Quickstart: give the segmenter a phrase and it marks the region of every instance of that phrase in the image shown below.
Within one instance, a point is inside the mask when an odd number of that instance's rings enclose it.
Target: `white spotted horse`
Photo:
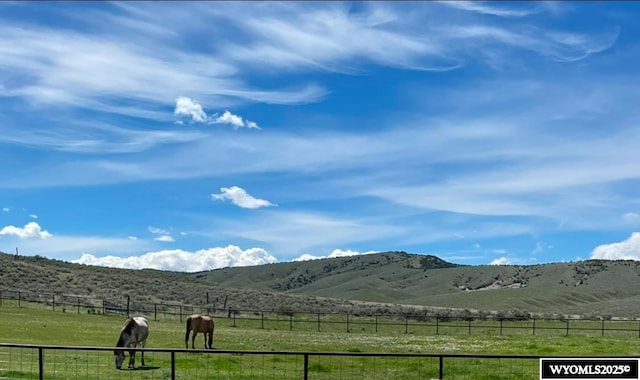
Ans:
[[[118,342],[116,343],[116,347],[136,348],[139,344],[143,348],[145,347],[148,336],[148,322],[146,318],[142,317],[133,317],[126,320],[123,325]],[[121,369],[125,356],[124,349],[114,349],[115,365],[117,369]],[[135,358],[135,349],[128,349],[130,358],[128,366],[129,370],[134,368]],[[144,351],[141,351],[141,363],[143,367],[145,365],[144,358]]]

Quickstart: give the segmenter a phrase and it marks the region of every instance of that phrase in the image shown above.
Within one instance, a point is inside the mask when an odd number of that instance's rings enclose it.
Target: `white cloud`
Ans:
[[[318,256],[306,253],[292,260],[293,261],[304,261],[320,259],[327,258],[332,258],[353,256],[362,255],[373,254],[378,252],[376,251],[369,251],[361,253],[357,251],[336,249],[326,256]]]
[[[149,226],[148,229],[152,234],[168,234],[171,233],[167,230],[151,226]]]
[[[246,121],[240,116],[231,113],[230,111],[226,110],[221,116],[214,115],[211,117],[209,122],[215,124],[230,124],[236,129],[240,128],[245,127],[252,129],[261,129],[255,122],[247,120]]]
[[[640,215],[636,213],[632,212],[627,212],[629,213],[625,213],[622,218],[623,218],[624,222],[630,224],[640,224]]]
[[[494,259],[489,265],[509,265],[510,263],[509,259],[505,257],[501,257],[501,258]]]
[[[234,204],[242,208],[255,209],[263,207],[278,206],[266,200],[260,199],[255,198],[248,194],[245,190],[237,186],[233,186],[229,188],[223,187],[220,189],[222,193],[218,194],[211,194],[212,200],[230,200]]]
[[[176,103],[175,107],[174,114],[178,116],[186,116],[190,117],[193,121],[202,123],[206,121],[207,117],[205,112],[200,104],[194,100],[187,97],[180,96],[176,99]]]
[[[10,212],[10,208],[6,207],[3,207],[2,211],[4,212],[8,212],[6,213]]]
[[[39,217],[35,214],[30,214],[29,217],[35,219],[36,219]]]
[[[47,231],[42,229],[36,222],[28,222],[25,226],[21,228],[17,227],[11,225],[3,227],[0,231],[0,235],[11,235],[16,236],[22,239],[32,238],[45,239],[54,236]]]
[[[494,248],[493,253],[498,254],[504,254],[508,252],[504,249],[495,249]]]
[[[128,239],[132,240],[136,240],[139,238],[135,236],[130,236],[132,235],[128,236]]]
[[[227,110],[221,115],[216,114],[208,116],[201,105],[197,101],[190,98],[180,96],[182,97],[177,98],[174,113],[177,116],[187,116],[194,122],[216,124],[231,124],[235,130],[236,129],[245,127],[251,129],[261,129],[256,122],[244,120],[241,116],[234,114]],[[183,124],[182,120],[177,120],[178,124]]]
[[[174,242],[175,240],[174,238],[169,235],[161,235],[153,239],[156,241],[165,242]]]
[[[109,256],[97,257],[91,254],[85,253],[78,259],[71,261],[76,263],[123,268],[136,269],[149,268],[154,269],[187,272],[197,272],[226,267],[251,266],[277,262],[277,259],[261,248],[252,248],[243,250],[236,246],[230,245],[226,247],[218,247],[199,250],[194,252],[190,252],[179,249],[175,250],[165,250],[147,253],[140,256],[119,257],[115,256]]]
[[[149,232],[150,232],[155,235],[161,235],[156,237],[152,240],[163,242],[173,242],[176,240],[171,236],[171,232],[168,230],[151,226],[148,227]]]
[[[518,18],[540,12],[543,9],[520,9],[501,7],[495,7],[479,1],[442,1],[440,3],[457,9],[496,16]]]
[[[640,232],[633,232],[629,238],[621,242],[609,244],[604,244],[597,247],[592,251],[590,258],[593,259],[622,260],[640,260]]]

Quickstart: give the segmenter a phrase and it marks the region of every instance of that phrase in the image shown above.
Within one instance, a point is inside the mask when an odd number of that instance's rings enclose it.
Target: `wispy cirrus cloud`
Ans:
[[[230,200],[234,204],[242,208],[255,209],[264,207],[277,206],[277,204],[274,204],[266,200],[253,197],[243,189],[237,186],[233,186],[228,188],[224,187],[220,188],[221,194],[211,194],[211,200]]]
[[[527,8],[517,8],[513,6],[508,7],[491,5],[489,3],[478,1],[439,1],[438,3],[454,8],[465,11],[475,12],[475,13],[511,18],[519,18],[544,11],[544,8],[540,7],[532,7],[527,4]]]

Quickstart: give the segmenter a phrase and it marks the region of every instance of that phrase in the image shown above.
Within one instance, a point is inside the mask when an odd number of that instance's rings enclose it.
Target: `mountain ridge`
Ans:
[[[0,288],[94,297],[121,297],[128,295],[139,301],[205,304],[203,294],[211,294],[210,302],[241,309],[290,310],[315,312],[319,310],[400,310],[404,308],[476,310],[491,312],[519,311],[542,314],[633,317],[640,312],[640,262],[596,260],[528,265],[462,265],[448,262],[435,256],[391,251],[372,254],[269,264],[246,267],[230,267],[191,273],[146,269],[136,270],[101,267],[76,264],[34,256],[20,256],[0,254]]]

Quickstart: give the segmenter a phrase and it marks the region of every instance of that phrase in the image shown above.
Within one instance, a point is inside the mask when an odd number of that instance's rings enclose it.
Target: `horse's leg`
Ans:
[[[195,341],[197,333],[194,329],[192,337],[192,349],[195,349]]]
[[[144,368],[145,365],[144,356],[144,351],[141,351],[141,364]],[[144,341],[142,341],[141,346],[143,348],[145,348],[146,344],[146,340]]]
[[[204,348],[207,349],[207,334],[205,331],[203,334],[203,338]]]
[[[129,350],[130,358],[128,368],[130,369],[134,369],[135,359],[135,349],[131,350]],[[135,348],[135,347],[136,346],[132,347]]]

